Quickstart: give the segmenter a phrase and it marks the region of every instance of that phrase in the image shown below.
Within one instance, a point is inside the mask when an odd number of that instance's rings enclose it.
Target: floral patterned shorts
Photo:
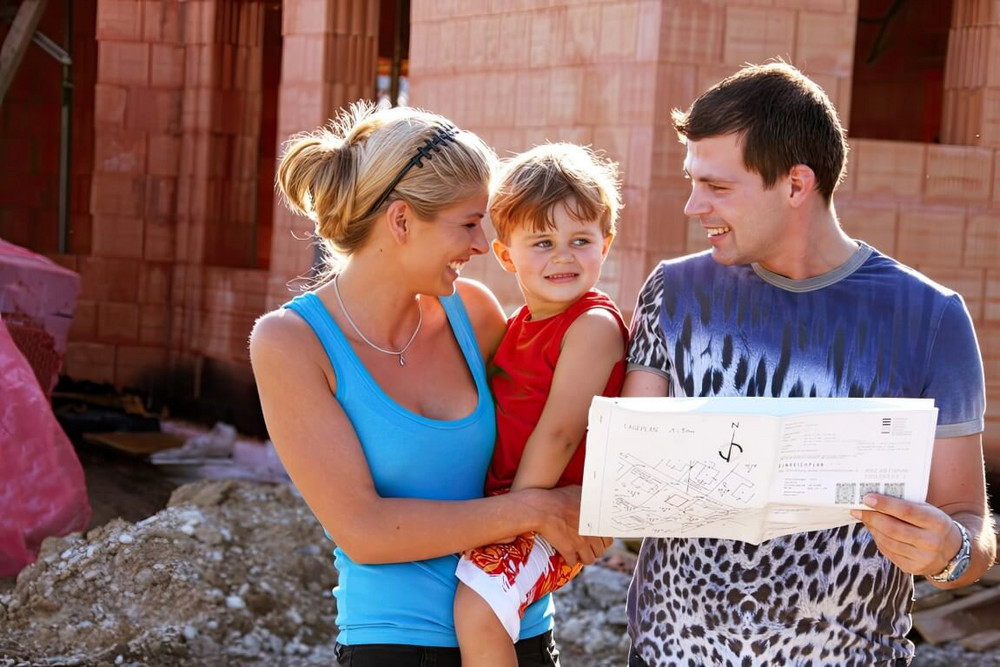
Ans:
[[[506,544],[494,544],[474,549],[461,557],[455,573],[459,579],[486,600],[504,626],[512,640],[516,642],[519,635],[521,619],[526,608],[544,596],[562,587],[577,575],[582,568],[582,563],[571,567],[542,536],[532,533],[518,536],[513,542]]]

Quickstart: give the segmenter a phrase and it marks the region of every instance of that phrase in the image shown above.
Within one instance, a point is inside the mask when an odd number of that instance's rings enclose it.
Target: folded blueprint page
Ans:
[[[780,535],[840,526],[854,521],[848,510],[859,506],[865,493],[876,492],[921,501],[926,495],[937,413],[929,399],[897,399],[639,398],[617,399],[595,398],[591,408],[581,507],[581,533],[633,537],[655,536],[716,537],[757,543]]]

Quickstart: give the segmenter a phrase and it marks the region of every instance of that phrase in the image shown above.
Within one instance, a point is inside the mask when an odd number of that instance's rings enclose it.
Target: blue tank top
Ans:
[[[362,364],[319,298],[308,292],[285,304],[308,322],[326,350],[336,376],[336,398],[352,422],[364,452],[378,493],[383,497],[404,497],[440,500],[464,500],[482,497],[485,478],[495,440],[495,414],[486,378],[485,368],[465,307],[457,294],[439,299],[477,386],[479,399],[475,411],[462,419],[447,421],[430,419],[403,408],[384,393]],[[384,643],[430,646],[457,646],[453,620],[453,600],[457,582],[455,575],[457,556],[451,555],[427,560],[393,564],[367,565],[353,562],[338,546],[333,552],[339,577],[334,593],[337,600],[338,641],[344,645]],[[552,628],[553,607],[549,595],[527,609],[522,624],[521,637],[532,637]]]

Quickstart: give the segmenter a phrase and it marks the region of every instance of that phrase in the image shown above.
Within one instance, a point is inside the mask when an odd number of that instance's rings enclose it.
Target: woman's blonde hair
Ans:
[[[378,109],[369,103],[358,102],[343,110],[326,127],[291,137],[286,143],[276,176],[277,186],[290,209],[314,220],[316,235],[324,242],[331,265],[349,256],[364,244],[376,219],[394,201],[403,200],[420,219],[431,220],[449,206],[487,190],[496,162],[496,154],[474,133],[458,130],[444,117],[414,108],[402,107]]]
[[[538,232],[555,227],[554,208],[561,204],[573,218],[581,222],[598,221],[605,236],[613,236],[616,232],[617,221],[622,204],[619,188],[620,179],[617,164],[596,153],[588,147],[567,143],[551,143],[537,146],[506,161],[493,183],[489,211],[491,221],[501,242],[508,245],[513,230],[522,227]]]

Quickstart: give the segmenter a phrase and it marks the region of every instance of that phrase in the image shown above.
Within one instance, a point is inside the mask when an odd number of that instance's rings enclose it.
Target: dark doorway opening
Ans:
[[[929,2],[922,0],[860,0],[854,62],[850,131],[851,137],[932,143],[939,142],[942,116],[943,86],[952,9],[952,0]]]

